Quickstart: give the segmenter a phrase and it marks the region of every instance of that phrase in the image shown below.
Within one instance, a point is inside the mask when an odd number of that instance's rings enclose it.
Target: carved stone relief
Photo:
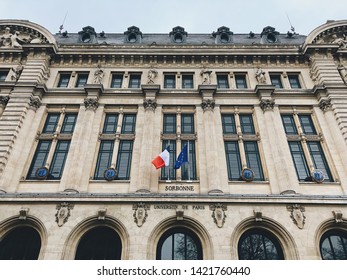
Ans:
[[[3,48],[14,48],[21,49],[23,44],[33,44],[44,43],[47,41],[43,38],[41,38],[40,34],[36,33],[38,32],[29,28],[24,29],[22,28],[24,27],[14,26],[10,27],[6,26],[3,30],[0,31],[0,47]],[[24,30],[22,32],[21,29],[23,29]]]
[[[0,96],[0,107],[3,107],[4,108],[7,104],[9,100],[9,97],[7,96]]]
[[[71,211],[74,207],[74,205],[69,203],[64,202],[56,206],[57,211],[55,215],[56,219],[56,221],[59,227],[63,226],[63,224],[67,222],[69,217],[70,217],[70,209]]]
[[[22,64],[23,63],[19,63],[16,67],[12,67],[11,70],[10,76],[12,81],[18,81],[19,78],[24,68]]]
[[[98,69],[96,71],[95,69],[93,83],[96,84],[102,84],[104,76],[104,72],[101,68],[101,65],[98,65]]]
[[[339,211],[332,211],[334,218],[335,222],[338,223],[342,223],[343,221],[343,213]]]
[[[211,83],[211,75],[212,71],[206,68],[203,68],[200,73],[200,74],[202,77],[202,84],[205,85],[210,85]]]
[[[100,208],[98,211],[98,220],[105,220],[106,216],[107,208]]]
[[[155,99],[144,99],[143,104],[143,105],[145,109],[146,110],[150,110],[155,111],[156,107],[157,107],[157,103]]]
[[[331,105],[331,100],[329,99],[322,99],[319,103],[319,108],[324,112],[328,111],[328,110],[332,109],[331,107],[332,103]]]
[[[210,206],[210,210],[214,212],[212,212],[212,217],[214,221],[218,228],[222,228],[225,222],[226,216],[225,211],[227,210],[227,206],[223,204],[219,203],[211,205]]]
[[[204,99],[201,104],[202,108],[204,112],[208,110],[211,111],[213,111],[215,106],[215,102],[214,99]]]
[[[133,212],[134,222],[138,225],[136,226],[140,227],[145,223],[146,219],[148,216],[147,210],[151,209],[150,208],[150,206],[145,204],[146,203],[138,203],[136,204],[133,205],[134,214]]]
[[[262,99],[259,104],[261,108],[264,112],[266,111],[273,110],[274,108],[275,103],[273,99]]]
[[[29,104],[29,108],[35,111],[41,106],[41,102],[39,97],[31,96],[30,99]]]
[[[28,215],[29,209],[30,208],[21,208],[19,212],[19,219],[22,220],[26,220]]]
[[[291,212],[290,218],[291,217],[295,225],[297,225],[299,229],[303,229],[304,227],[306,217],[304,216],[305,208],[306,207],[295,204],[296,205],[289,205],[287,206],[287,210]]]
[[[84,103],[86,110],[91,110],[95,111],[98,107],[99,103],[97,99],[95,98],[85,98],[84,101]]]
[[[345,67],[341,64],[340,64],[337,69],[338,69],[340,75],[344,83],[347,84],[347,72],[346,67]]]
[[[149,70],[147,76],[148,79],[147,84],[154,84],[154,81],[158,75],[158,74],[157,70],[156,70],[152,68],[152,69]]]
[[[255,73],[255,76],[259,84],[264,84],[266,83],[266,79],[265,72],[261,69],[263,68],[258,67]]]

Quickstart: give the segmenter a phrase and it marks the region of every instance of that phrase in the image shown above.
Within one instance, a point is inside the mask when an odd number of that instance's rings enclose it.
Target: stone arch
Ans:
[[[119,235],[122,245],[121,259],[124,260],[128,259],[129,253],[129,235],[126,229],[122,223],[115,218],[110,216],[105,216],[105,219],[101,219],[97,216],[93,216],[84,220],[75,226],[68,236],[63,248],[62,259],[65,260],[73,260],[75,257],[77,248],[80,241],[83,235],[90,230],[96,227],[102,226],[111,228]]]
[[[304,43],[303,48],[305,49],[307,45],[312,44],[316,44],[320,42],[324,37],[328,36],[328,37],[334,34],[339,33],[347,33],[347,20],[339,20],[337,21],[329,21],[326,23],[314,29],[307,37]]]
[[[202,224],[196,220],[190,217],[185,216],[183,220],[177,220],[176,216],[171,217],[167,218],[160,222],[153,230],[150,235],[148,242],[147,259],[154,260],[156,259],[156,255],[157,245],[162,235],[169,230],[173,229],[176,227],[187,229],[193,232],[200,240],[203,252],[203,260],[209,260],[213,259],[213,246],[211,238],[208,232]]]
[[[294,260],[299,259],[298,249],[293,238],[285,228],[280,224],[272,219],[263,216],[261,221],[255,221],[254,217],[247,218],[242,221],[235,227],[233,232],[231,236],[231,259],[238,259],[238,243],[242,234],[249,230],[254,229],[260,229],[266,231],[270,233],[278,239],[280,245],[284,255],[284,259],[289,260]]]
[[[347,233],[347,219],[340,219],[342,220],[338,222],[334,219],[330,219],[323,221],[317,228],[315,234],[315,245],[317,256],[321,257],[320,246],[320,242],[323,235],[327,232],[333,230],[339,230],[343,231]]]
[[[6,27],[8,27],[13,31],[18,31],[32,36],[35,38],[40,39],[41,43],[44,44],[52,44],[56,45],[56,41],[53,35],[45,28],[40,25],[37,24],[26,20],[0,20],[0,32],[4,31]]]
[[[39,254],[38,259],[43,259],[47,242],[47,231],[44,225],[40,220],[35,217],[31,215],[26,216],[25,219],[22,219],[17,215],[9,218],[1,222],[0,223],[0,240],[1,240],[11,231],[17,228],[24,227],[30,227],[36,230],[39,235],[41,241],[41,245]]]

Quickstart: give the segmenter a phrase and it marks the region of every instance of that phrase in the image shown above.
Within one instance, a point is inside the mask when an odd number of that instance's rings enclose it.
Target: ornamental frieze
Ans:
[[[27,27],[21,26],[16,26],[0,26],[0,48],[8,48],[21,49],[23,44],[37,44],[48,43],[47,39],[41,34],[37,31]]]

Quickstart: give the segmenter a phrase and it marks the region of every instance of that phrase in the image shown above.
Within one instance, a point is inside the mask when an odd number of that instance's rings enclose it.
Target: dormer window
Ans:
[[[140,42],[142,38],[142,33],[138,27],[134,26],[130,27],[129,27],[127,31],[124,32],[126,42],[133,43]]]
[[[231,42],[232,38],[233,32],[231,32],[229,28],[224,26],[223,26],[219,28],[218,28],[217,32],[213,32],[212,35],[217,40],[214,42],[219,43],[227,43]]]
[[[186,41],[186,38],[188,35],[187,31],[186,33],[183,27],[178,26],[174,28],[173,29],[169,34],[169,37],[170,35],[172,41],[176,43],[182,43]]]
[[[80,42],[85,43],[95,43],[97,35],[94,28],[90,26],[88,26],[81,29],[83,30],[78,33],[80,37],[79,38]]]
[[[274,29],[276,28],[269,26],[268,26],[264,28],[261,34],[261,39],[262,43],[275,43],[279,42],[279,37],[278,39],[279,32]]]

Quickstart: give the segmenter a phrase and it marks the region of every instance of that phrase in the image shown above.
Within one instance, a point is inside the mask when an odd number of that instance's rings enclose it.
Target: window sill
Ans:
[[[159,180],[159,183],[198,183],[201,181],[197,180]]]
[[[95,180],[93,179],[88,181],[93,184],[94,183],[104,183],[102,184],[107,183],[130,183],[130,180],[110,180],[112,181],[105,180],[99,179],[101,180]]]

